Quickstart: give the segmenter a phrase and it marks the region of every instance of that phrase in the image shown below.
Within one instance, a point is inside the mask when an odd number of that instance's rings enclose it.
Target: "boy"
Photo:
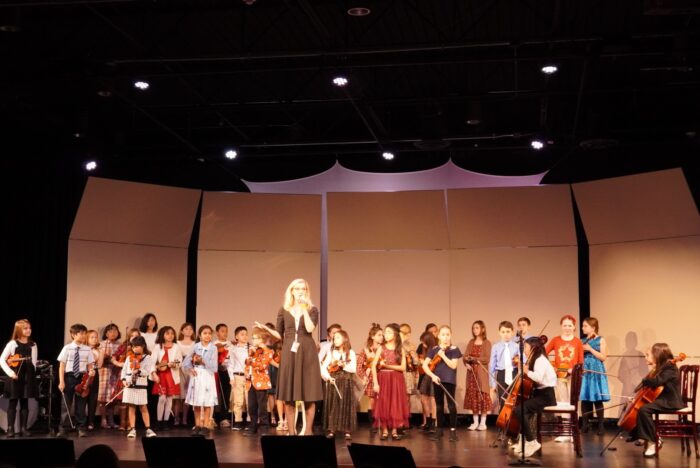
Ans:
[[[247,408],[246,401],[246,391],[245,364],[249,352],[248,335],[247,328],[243,326],[239,326],[234,330],[235,343],[229,352],[228,372],[231,388],[231,393],[230,402],[233,409],[234,417],[235,421],[231,429],[238,431],[243,430],[243,409]]]
[[[86,437],[86,408],[87,400],[75,392],[75,388],[81,381],[86,372],[91,376],[95,374],[94,365],[94,356],[90,348],[86,345],[87,327],[82,324],[75,324],[70,327],[70,333],[72,341],[64,346],[57,359],[59,363],[59,391],[63,394],[65,403],[61,409],[62,425],[57,436],[66,436],[70,420],[68,405],[72,404],[79,437]]]
[[[528,317],[522,316],[517,321],[518,330],[518,334],[515,338],[515,342],[519,344],[520,336],[524,340],[532,336],[529,331],[531,325],[531,321]]]
[[[249,352],[249,356],[246,361],[245,374],[246,379],[250,381],[250,388],[248,392],[248,411],[251,422],[250,429],[244,434],[247,436],[256,436],[260,420],[267,415],[267,392],[272,386],[269,374],[269,366],[274,357],[274,351],[270,349],[266,346],[265,341],[268,337],[266,333],[260,328],[254,328],[252,331],[252,345]]]
[[[499,333],[501,340],[495,344],[492,348],[489,364],[489,378],[492,395],[494,395],[498,398],[499,408],[502,408],[504,402],[503,397],[506,389],[513,381],[516,373],[516,369],[513,363],[513,358],[518,355],[518,345],[512,340],[513,336],[513,326],[511,322],[507,321],[502,321],[499,325]]]
[[[218,370],[215,376],[217,383],[217,393],[219,397],[220,404],[214,418],[221,428],[226,428],[231,426],[227,415],[229,411],[228,404],[231,394],[231,387],[228,369],[230,359],[230,353],[233,347],[232,343],[228,339],[228,329],[227,325],[223,323],[218,323],[215,328],[217,339],[213,342],[217,348],[218,356]]]
[[[334,323],[327,328],[327,339],[320,343],[318,356],[319,358],[319,363],[322,363],[325,358],[327,354],[331,348],[333,341],[333,337],[337,331],[342,329],[341,325]]]

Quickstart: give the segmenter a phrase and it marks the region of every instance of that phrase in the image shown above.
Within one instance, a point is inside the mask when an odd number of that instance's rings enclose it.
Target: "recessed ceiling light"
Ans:
[[[338,76],[332,79],[333,84],[339,87],[343,87],[347,85],[348,84],[348,80],[346,77],[342,76]]]
[[[237,151],[236,151],[232,149],[227,149],[224,154],[226,158],[232,160],[236,158],[237,156]]]
[[[532,148],[536,150],[540,150],[544,148],[545,144],[540,140],[532,140],[531,143],[530,142]]]
[[[371,12],[370,8],[364,7],[352,7],[347,10],[347,14],[351,16],[358,17],[366,16],[370,14]]]
[[[553,74],[557,72],[558,71],[558,67],[550,64],[551,65],[546,65],[542,67],[541,71],[546,74]]]
[[[382,153],[382,157],[386,160],[393,160],[395,156],[393,152],[385,151]]]
[[[89,171],[94,171],[97,167],[97,162],[93,160],[86,162],[85,167],[86,170]]]
[[[134,87],[143,91],[149,89],[150,85],[148,82],[144,81],[138,81],[134,82]]]

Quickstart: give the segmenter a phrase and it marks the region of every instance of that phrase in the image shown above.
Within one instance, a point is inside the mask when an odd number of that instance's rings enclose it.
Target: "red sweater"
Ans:
[[[546,344],[546,354],[549,355],[554,349],[554,367],[558,370],[568,369],[572,368],[577,364],[583,364],[584,360],[584,354],[582,341],[576,337],[569,341],[565,341],[560,336],[556,336]]]

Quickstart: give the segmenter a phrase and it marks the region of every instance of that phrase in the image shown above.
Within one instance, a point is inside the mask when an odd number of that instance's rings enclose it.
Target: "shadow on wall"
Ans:
[[[621,395],[633,395],[636,388],[644,377],[648,374],[649,370],[644,357],[644,352],[638,349],[639,346],[637,333],[630,331],[625,335],[625,350],[618,356],[619,362],[617,375],[621,384]],[[622,413],[623,407],[619,407],[618,415]]]

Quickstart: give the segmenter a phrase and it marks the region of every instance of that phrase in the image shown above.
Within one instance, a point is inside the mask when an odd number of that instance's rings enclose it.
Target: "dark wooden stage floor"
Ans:
[[[355,435],[354,442],[387,445],[400,445],[410,449],[418,467],[445,467],[450,466],[473,467],[483,467],[506,466],[510,460],[504,448],[493,448],[489,446],[496,436],[496,432],[493,428],[483,432],[469,432],[463,427],[458,430],[459,438],[458,443],[449,443],[446,437],[439,443],[430,441],[416,430],[412,430],[407,438],[397,442],[381,441],[376,437],[370,439],[366,425],[362,426]],[[689,457],[680,454],[680,442],[676,440],[667,441],[658,460],[643,458],[641,448],[618,439],[613,445],[617,450],[607,452],[603,458],[598,454],[614,433],[611,428],[605,437],[587,434],[583,439],[584,457],[579,459],[575,455],[571,444],[560,444],[550,440],[545,440],[541,456],[537,457],[544,466],[608,467],[643,467],[657,465],[665,467],[700,467],[700,461],[695,458],[694,453]],[[259,438],[244,437],[242,433],[228,430],[213,432],[220,466],[262,466],[263,461]],[[127,440],[123,432],[111,431],[94,431],[87,438],[75,439],[76,456],[91,445],[102,443],[110,445],[124,462],[123,466],[146,466],[140,438]],[[337,438],[336,443],[337,460],[340,466],[353,466],[344,440]],[[172,430],[160,434],[161,437],[184,436],[190,433],[184,430]],[[279,434],[273,430],[265,433]]]

